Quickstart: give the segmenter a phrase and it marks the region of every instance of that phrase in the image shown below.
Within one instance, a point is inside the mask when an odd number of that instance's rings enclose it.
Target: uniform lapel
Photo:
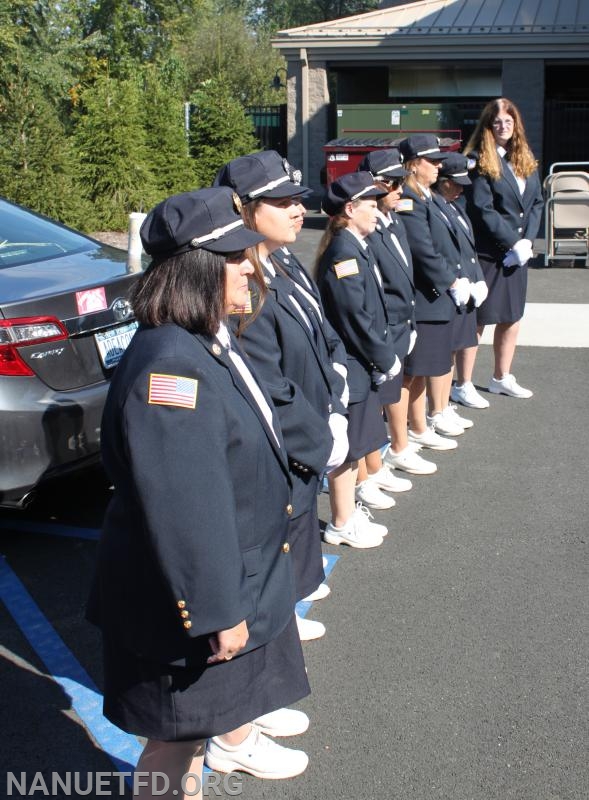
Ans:
[[[397,231],[398,225],[392,223],[387,227],[380,220],[377,225],[377,233],[382,239],[383,245],[394,261],[399,266],[403,273],[412,284],[412,279],[409,270],[409,259],[405,262],[392,239],[393,234],[399,243],[399,247],[402,247],[402,241],[397,235]]]
[[[503,177],[515,196],[519,204],[523,209],[523,199],[518,186],[516,178],[504,157],[500,157],[500,161]]]
[[[456,216],[456,224],[466,235],[473,247],[475,246],[474,234],[469,219],[461,212],[460,208],[453,203],[449,203],[448,205],[451,210]]]
[[[284,470],[288,475],[288,463],[281,432],[280,425],[275,408],[262,382],[258,377],[246,354],[242,351],[233,333],[230,331],[231,346],[241,356],[257,383],[272,412],[273,430],[270,428],[260,407],[253,397],[240,373],[230,358],[228,350],[220,345],[216,340],[211,340],[205,336],[194,334],[196,338],[216,361],[221,364],[228,370],[237,391],[241,394],[258,418],[271,445]],[[276,436],[280,445],[276,442]]]
[[[385,301],[383,288],[376,274],[377,265],[373,255],[368,246],[364,247],[353,234],[344,228],[341,233],[346,235],[352,240],[357,251],[360,259],[366,266],[367,270],[375,284],[377,289],[377,293],[385,313],[385,317],[387,317],[387,311]]]

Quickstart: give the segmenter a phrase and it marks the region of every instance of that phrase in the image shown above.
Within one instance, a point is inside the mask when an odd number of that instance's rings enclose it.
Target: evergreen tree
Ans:
[[[192,189],[196,186],[197,175],[194,161],[189,153],[189,144],[185,121],[185,105],[182,98],[184,71],[177,61],[171,60],[161,67],[148,67],[145,72],[145,97],[147,98],[145,127],[147,140],[146,149],[158,196],[161,200],[171,194]]]
[[[130,212],[149,209],[158,197],[154,177],[149,165],[144,120],[144,96],[138,80],[116,80],[103,75],[91,86],[81,92],[74,135],[78,166],[78,176],[86,197],[93,207],[92,220],[85,229],[126,229]]]
[[[238,156],[247,154],[259,149],[259,143],[254,136],[252,122],[245,114],[242,106],[231,94],[224,80],[211,78],[203,82],[191,99],[193,107],[190,135],[191,152],[195,160],[199,186],[205,187],[210,185],[220,167],[228,161]]]
[[[183,32],[182,38],[175,45],[187,72],[187,84],[191,90],[205,80],[216,79],[225,83],[233,97],[239,100],[243,106],[274,104],[284,100],[272,87],[272,80],[278,68],[284,67],[284,60],[278,52],[272,48],[268,31],[260,28],[257,32],[247,25],[242,12],[228,10],[221,14],[212,13],[195,18]]]
[[[57,108],[22,66],[16,49],[10,80],[5,80],[2,95],[2,125],[0,129],[0,193],[14,201],[76,227],[84,217],[83,201],[75,180],[70,143]]]

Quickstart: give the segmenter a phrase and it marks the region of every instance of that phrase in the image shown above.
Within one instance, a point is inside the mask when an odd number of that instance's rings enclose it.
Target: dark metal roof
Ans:
[[[335,36],[339,37],[368,35],[401,36],[506,34],[555,33],[589,33],[589,2],[585,0],[419,0],[359,15],[278,32],[277,39],[326,37]]]

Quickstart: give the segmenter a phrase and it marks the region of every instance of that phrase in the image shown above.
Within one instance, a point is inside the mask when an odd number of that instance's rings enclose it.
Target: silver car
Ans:
[[[42,481],[95,462],[99,459],[101,417],[111,375],[137,327],[128,298],[130,289],[141,273],[142,262],[128,263],[126,252],[108,246],[0,198],[0,506],[23,507],[31,499],[33,490]]]

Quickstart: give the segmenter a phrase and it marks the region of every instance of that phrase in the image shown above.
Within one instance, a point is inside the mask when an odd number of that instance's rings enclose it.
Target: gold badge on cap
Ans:
[[[237,213],[241,214],[243,208],[241,200],[238,194],[234,192],[232,194],[233,204],[235,209]]]

